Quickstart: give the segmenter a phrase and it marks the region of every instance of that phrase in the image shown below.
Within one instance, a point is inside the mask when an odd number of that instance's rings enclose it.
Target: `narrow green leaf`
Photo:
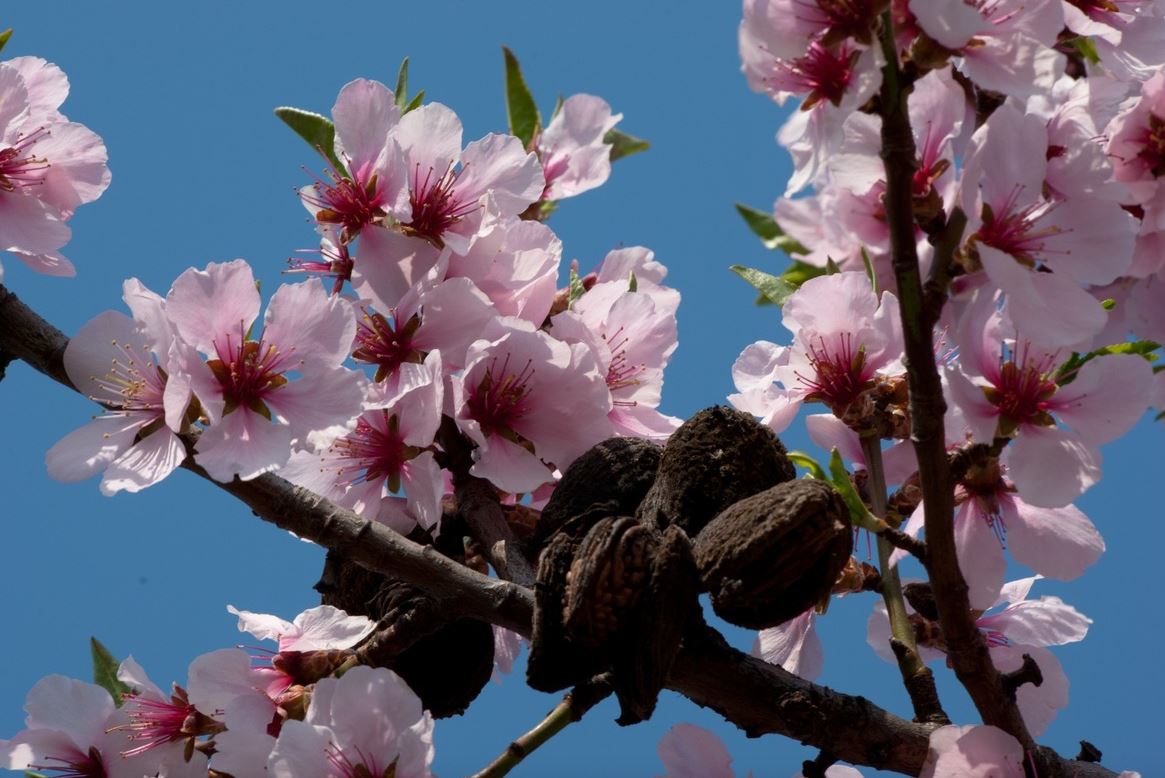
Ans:
[[[829,479],[820,463],[816,459],[803,452],[797,451],[793,451],[786,454],[792,463],[809,471],[808,475],[818,480],[828,481]]]
[[[1100,59],[1099,54],[1092,40],[1084,35],[1068,40],[1067,43],[1075,48],[1082,57],[1089,63],[1094,65],[1099,63]]]
[[[629,271],[629,291],[633,293],[637,292],[638,283],[634,271]]]
[[[120,707],[122,703],[122,695],[131,691],[130,687],[120,681],[117,677],[119,662],[108,650],[103,644],[94,637],[91,637],[91,651],[94,683],[108,691],[112,697],[116,706]]]
[[[1155,416],[1154,421],[1159,421],[1165,418],[1165,411],[1162,411]]]
[[[611,129],[603,136],[603,142],[611,145],[609,157],[610,161],[614,162],[625,157],[648,150],[650,146],[649,141],[627,134],[615,129]]]
[[[833,275],[841,272],[839,265],[834,261],[832,257],[827,257],[827,262],[825,268],[825,275]]]
[[[338,175],[347,176],[347,170],[335,154],[335,129],[333,123],[327,118],[319,114],[292,107],[280,107],[275,109],[275,115],[279,118],[311,146],[326,157]]]
[[[797,260],[793,260],[789,268],[779,276],[788,283],[799,288],[804,283],[812,278],[818,277],[826,274],[826,268],[813,265]]]
[[[773,217],[769,214],[741,203],[736,203],[735,208],[749,227],[751,231],[759,237],[766,248],[782,250],[788,254],[807,254],[809,250],[793,238],[787,235]]]
[[[738,265],[734,265],[729,268],[756,289],[766,298],[778,307],[782,306],[789,296],[795,292],[796,288],[788,284],[780,278],[756,269]]]
[[[0,33],[0,51],[2,51],[4,47],[13,34],[13,28],[9,28]]]
[[[405,56],[400,66],[394,92],[395,102],[397,106],[403,112],[408,102],[407,90],[409,58]]]
[[[422,105],[426,91],[420,90],[413,98],[402,110],[402,115],[409,113]]]
[[[551,117],[551,121],[557,116],[561,109],[564,103],[564,98],[560,93],[556,99],[555,105]]]
[[[48,778],[45,774],[37,772],[25,771],[24,774],[24,778]]]
[[[848,508],[854,525],[874,532],[879,531],[881,522],[871,514],[859,496],[845,467],[838,449],[834,447],[831,451],[829,467],[830,475],[829,480],[842,497]]]
[[[541,130],[541,121],[536,104],[523,76],[518,60],[508,47],[503,47],[505,66],[506,94],[506,105],[510,132],[521,140],[524,146],[529,148],[534,137]]]
[[[1062,365],[1057,372],[1056,382],[1062,386],[1066,385],[1074,381],[1080,368],[1088,362],[1098,357],[1113,354],[1134,354],[1139,355],[1151,362],[1157,360],[1157,354],[1153,353],[1162,346],[1154,341],[1142,340],[1108,345],[1083,354],[1075,353]]]
[[[861,255],[866,273],[870,281],[873,292],[876,300],[880,298],[876,275],[871,259],[864,245],[861,249]]]
[[[569,281],[569,301],[572,303],[584,294],[586,290],[576,269],[573,266],[570,270]]]

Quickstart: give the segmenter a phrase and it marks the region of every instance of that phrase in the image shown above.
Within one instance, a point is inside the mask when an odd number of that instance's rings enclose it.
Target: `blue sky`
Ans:
[[[105,137],[114,181],[102,199],[77,213],[67,254],[80,270],[74,281],[42,277],[5,258],[6,283],[66,333],[106,308],[120,308],[121,280],[134,275],[161,294],[185,267],[244,257],[270,291],[293,250],[313,246],[313,233],[293,193],[320,161],[271,114],[281,104],[327,112],[342,84],[358,76],[392,82],[402,56],[411,57],[412,86],[460,113],[468,140],[505,127],[500,46],[509,45],[520,58],[533,92],[547,113],[558,94],[597,93],[625,115],[621,129],[652,141],[652,151],[618,163],[609,185],[563,204],[550,223],[585,270],[618,245],[648,245],[670,269],[669,283],[681,290],[680,345],[666,378],[663,410],[685,417],[731,392],[730,364],[747,342],[787,337],[772,309],[755,309],[751,291],[725,268],[737,262],[776,270],[778,261],[745,230],[731,205],[739,200],[765,209],[783,189],[789,162],[773,139],[783,112],[745,85],[735,49],[740,7],[733,3],[478,3],[447,1],[425,3],[83,3],[42,0],[8,5],[0,25],[16,29],[5,55],[37,54],[63,66],[73,85],[64,112]],[[319,574],[323,552],[256,520],[240,505],[184,471],[140,495],[100,496],[96,482],[58,485],[44,473],[43,452],[94,413],[94,406],[17,364],[0,386],[5,434],[0,460],[6,539],[0,546],[0,589],[7,603],[0,638],[0,737],[21,729],[25,691],[48,672],[88,677],[88,637],[97,634],[119,657],[132,653],[161,684],[185,680],[186,664],[199,653],[241,641],[225,605],[292,616],[317,602],[310,587]],[[1072,682],[1072,701],[1042,740],[1071,755],[1082,737],[1102,748],[1109,766],[1165,775],[1165,760],[1155,742],[1160,717],[1156,698],[1165,688],[1157,647],[1162,636],[1159,561],[1165,530],[1157,492],[1164,430],[1147,422],[1105,452],[1105,480],[1078,503],[1103,532],[1110,549],[1077,583],[1042,583],[1035,593],[1057,594],[1095,620],[1086,642],[1057,650]],[[751,740],[675,694],[665,693],[654,720],[631,728],[617,728],[613,703],[605,703],[530,759],[515,775],[652,775],[662,772],[655,745],[672,724],[690,720],[724,736],[740,775],[788,776],[814,752],[778,737]],[[520,673],[490,687],[465,717],[438,723],[436,770],[445,777],[473,773],[541,717],[558,699],[525,688]],[[826,649],[825,684],[872,699],[902,715],[910,709],[895,672],[864,644],[871,598],[850,597],[821,620]],[[970,705],[945,670],[937,668],[948,711],[969,722]],[[791,448],[809,447],[799,421],[785,437]],[[752,635],[732,630],[731,639],[747,649]]]

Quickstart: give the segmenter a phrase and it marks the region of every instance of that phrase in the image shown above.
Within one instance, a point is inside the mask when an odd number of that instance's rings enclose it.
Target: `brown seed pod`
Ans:
[[[826,481],[796,480],[781,484],[730,506],[705,527],[694,544],[693,552],[703,585],[711,594],[713,608],[718,615],[733,624],[754,629],[770,628],[793,618],[828,595],[852,552],[853,534],[844,500]]]
[[[570,638],[587,649],[604,650],[639,603],[641,595],[647,587],[658,542],[657,538],[649,529],[630,517],[607,517],[595,524],[578,547],[569,570],[564,598],[564,623]]]
[[[534,532],[534,545],[538,549],[569,520],[600,504],[606,504],[608,508],[606,515],[633,515],[654,482],[663,448],[643,439],[622,437],[608,439],[597,444],[579,457],[567,468],[542,512]]]
[[[637,517],[660,530],[675,523],[693,538],[720,512],[737,501],[794,478],[795,472],[784,447],[772,430],[756,421],[751,415],[731,408],[716,406],[699,412],[682,425],[670,438],[664,450],[655,482],[640,506]]]

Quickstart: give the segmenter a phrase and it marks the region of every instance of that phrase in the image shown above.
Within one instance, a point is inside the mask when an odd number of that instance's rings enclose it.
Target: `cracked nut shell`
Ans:
[[[831,485],[820,480],[797,480],[784,483],[732,504],[705,527],[694,544],[693,552],[703,585],[710,593],[714,611],[728,622],[754,630],[776,626],[802,613],[828,595],[852,552],[853,532],[845,503]]]
[[[660,529],[676,524],[692,539],[720,512],[737,501],[794,478],[795,470],[788,458],[784,446],[770,428],[761,424],[751,415],[729,407],[715,406],[696,413],[673,434],[664,449],[656,479],[636,514],[642,520]]]

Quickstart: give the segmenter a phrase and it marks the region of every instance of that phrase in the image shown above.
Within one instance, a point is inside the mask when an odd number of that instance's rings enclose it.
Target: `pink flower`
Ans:
[[[1047,508],[1067,505],[1100,478],[1100,456],[1097,445],[1112,440],[1130,430],[1147,407],[1152,371],[1142,356],[1123,354],[1102,356],[1085,363],[1068,385],[1057,371],[1066,356],[1018,337],[1003,311],[996,308],[996,297],[982,290],[964,314],[957,337],[961,353],[958,365],[944,367],[951,398],[961,411],[972,439],[986,443],[998,436],[1015,438],[1010,454],[1009,475],[1029,503]],[[1071,428],[1058,427],[1057,420]]]
[[[99,137],[81,124],[70,122],[57,110],[68,94],[68,83],[61,69],[38,58],[24,57],[0,63],[0,166],[0,251],[9,251],[37,271],[51,275],[73,276],[76,269],[59,251],[72,235],[66,223],[78,206],[96,200],[109,184],[106,148]]]
[[[508,135],[491,134],[470,144],[462,152],[462,124],[452,110],[439,103],[428,103],[403,116],[388,136],[402,147],[407,163],[411,220],[402,223],[408,233],[449,247],[456,253],[465,253],[470,239],[481,229],[487,209],[491,218],[505,219],[517,216],[540,197],[546,182],[536,156],[523,150],[520,139]]]
[[[928,755],[919,778],[952,778],[957,775],[969,778],[1025,778],[1024,764],[1026,760],[1022,747],[1014,737],[993,726],[944,726],[933,731],[930,736]]]
[[[578,94],[566,99],[545,129],[536,140],[536,149],[542,164],[546,184],[542,196],[543,200],[556,200],[577,195],[601,185],[609,178],[611,167],[610,158],[611,144],[604,142],[604,136],[622,119],[622,114],[612,114],[609,104],[600,98],[585,94]]]
[[[133,278],[125,283],[124,299],[134,313],[133,319],[112,310],[102,313],[83,326],[69,342],[62,361],[73,385],[109,410],[61,440],[46,454],[46,465],[52,477],[65,482],[82,480],[104,470],[100,491],[108,496],[122,490],[137,492],[166,478],[186,457],[185,446],[176,433],[182,431],[192,393],[180,370],[197,355],[178,339],[165,314],[164,301]]]
[[[420,700],[397,675],[386,669],[356,666],[339,678],[324,678],[316,684],[304,721],[291,720],[284,723],[267,764],[267,773],[274,778],[348,778],[359,775],[382,776],[388,771],[396,778],[428,778],[434,754],[432,740],[433,722],[428,712],[422,710]]]
[[[370,387],[365,403],[366,410],[358,419],[354,430],[337,439],[323,453],[298,452],[281,472],[284,477],[374,520],[378,517],[385,491],[396,493],[403,489],[408,499],[408,510],[427,530],[440,523],[444,481],[431,449],[441,419],[443,400],[442,355],[433,350],[422,365],[408,363],[400,365],[391,390],[381,383]]]
[[[734,778],[734,772],[731,766],[731,758],[722,740],[712,732],[692,724],[682,723],[673,726],[658,744],[657,751],[668,773],[661,778]]]
[[[1147,233],[1165,230],[1165,187],[1160,186],[1158,178],[1165,172],[1165,72],[1158,72],[1144,84],[1140,99],[1116,117],[1105,131],[1109,137],[1107,152],[1113,161],[1116,179],[1128,187],[1134,202],[1144,209],[1141,231]]]
[[[617,434],[664,440],[679,426],[680,420],[657,412],[663,381],[663,370],[677,345],[676,320],[673,313],[659,309],[651,295],[629,290],[626,280],[596,284],[573,303],[571,309],[555,316],[552,321],[552,335],[569,343],[585,343],[592,349],[611,393],[612,407],[608,416]]]
[[[733,378],[738,392],[728,398],[735,407],[754,414],[779,433],[788,426],[803,401],[821,401],[838,415],[844,415],[878,372],[901,373],[902,343],[896,296],[883,291],[880,303],[863,272],[847,272],[812,278],[787,300],[782,312],[784,326],[795,334],[792,347],[781,347],[763,340],[746,347],[733,365]]]
[[[590,348],[581,343],[571,345],[555,339],[522,320],[507,317],[493,322],[469,349],[463,374],[453,377],[451,398],[454,417],[462,431],[478,445],[472,473],[511,493],[527,492],[552,480],[552,467],[564,469],[590,446],[611,435],[607,415],[612,405],[604,376]]]
[[[350,302],[327,294],[318,279],[280,287],[272,297],[265,316],[263,332],[255,340],[250,329],[259,313],[259,297],[250,268],[242,259],[223,264],[212,263],[203,271],[189,269],[175,281],[167,298],[167,311],[181,336],[209,358],[208,369],[191,370],[191,380],[210,425],[196,445],[196,460],[216,480],[227,481],[237,475],[245,480],[284,465],[290,456],[293,442],[302,449],[329,443],[360,410],[363,392],[360,375],[341,366],[355,335],[356,324]]]
[[[562,242],[549,227],[536,221],[522,221],[515,219],[497,224],[490,232],[475,236],[463,256],[450,256],[447,278],[467,278],[488,297],[498,315],[519,317],[540,328],[544,323],[553,303],[562,251]]]
[[[1000,595],[992,607],[1007,605],[1001,610],[981,616],[976,623],[986,640],[992,662],[1000,672],[1010,672],[1021,668],[1024,653],[1030,655],[1039,667],[1044,680],[1039,686],[1024,684],[1016,692],[1017,705],[1032,735],[1039,737],[1068,701],[1068,680],[1059,661],[1046,647],[1081,641],[1087,633],[1090,620],[1056,597],[1045,596],[1035,600],[1027,600],[1028,593],[1039,576],[1009,582],[1004,585]],[[867,624],[867,642],[885,661],[895,661],[889,646],[890,631],[884,603],[878,601]],[[946,647],[939,635],[919,644],[919,651],[924,661],[945,656]],[[929,634],[936,635],[933,625]]]
[[[345,85],[341,90],[332,111],[335,124],[335,152],[348,169],[348,177],[329,169],[326,180],[321,179],[299,191],[304,205],[322,225],[335,225],[339,230],[340,244],[347,244],[361,234],[370,225],[381,222],[387,216],[406,221],[410,215],[404,156],[399,146],[389,138],[389,131],[400,121],[400,113],[391,90],[375,80],[357,79]]]
[[[815,627],[816,611],[811,608],[800,615],[776,627],[759,631],[752,649],[752,654],[771,664],[777,665],[790,672],[812,682],[821,674],[824,661],[822,644]]]

